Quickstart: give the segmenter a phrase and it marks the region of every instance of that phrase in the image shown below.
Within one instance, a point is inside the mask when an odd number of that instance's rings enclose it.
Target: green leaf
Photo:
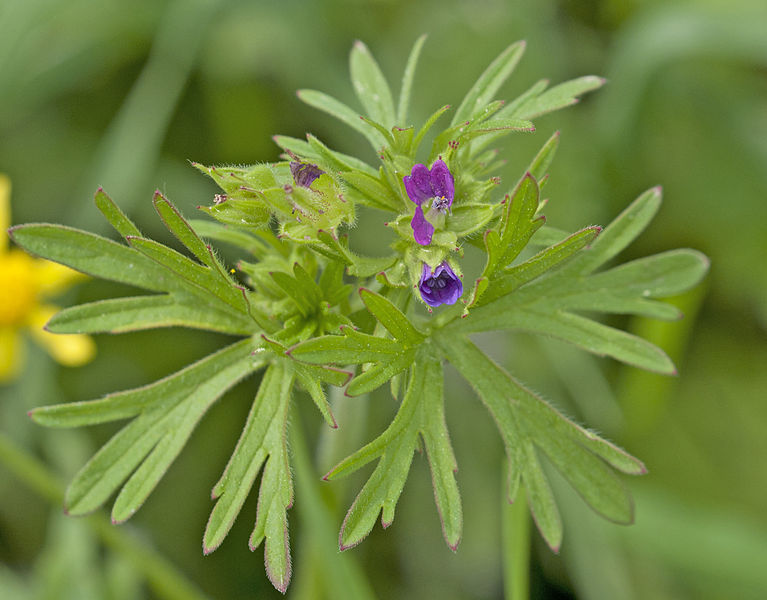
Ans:
[[[627,491],[607,465],[632,474],[641,474],[646,471],[641,462],[598,436],[579,427],[567,419],[505,372],[465,337],[439,331],[434,339],[444,354],[475,390],[495,419],[505,443],[514,479],[519,476],[528,491],[528,498],[537,525],[549,545],[556,551],[561,543],[562,526],[550,487],[547,482],[538,458],[538,452],[542,452],[562,473],[588,504],[602,516],[620,523],[630,523],[633,518],[633,506]]]
[[[163,267],[136,250],[91,233],[59,225],[43,224],[28,224],[10,228],[10,235],[17,244],[31,253],[62,264],[92,276],[155,291],[167,291],[178,288],[171,274]]]
[[[412,85],[414,78],[417,64],[427,35],[423,34],[418,38],[414,44],[407,61],[403,76],[397,110],[397,115],[396,122],[401,125],[406,125],[408,111],[410,100]]]
[[[489,290],[480,297],[471,304],[477,306],[488,303],[495,299],[507,294],[526,284],[558,266],[569,259],[575,254],[582,250],[596,238],[601,229],[600,227],[589,227],[573,234],[561,242],[541,251],[532,257],[519,264],[512,266],[508,266],[504,269],[505,273],[489,280]]]
[[[580,275],[586,275],[592,272],[615,256],[624,249],[645,229],[656,214],[661,204],[661,188],[654,188],[642,194],[634,201],[601,233],[599,237],[592,245],[588,253],[583,254],[566,268],[566,273],[576,273]]]
[[[293,266],[293,277],[286,273],[279,271],[272,272],[271,276],[276,283],[294,303],[302,316],[307,317],[315,313],[322,298],[322,293],[319,287],[300,265],[297,261]]]
[[[357,364],[371,362],[390,361],[405,351],[405,347],[400,343],[396,341],[358,332],[350,327],[342,327],[342,335],[328,335],[310,339],[293,346],[287,354],[298,360],[315,364]]]
[[[541,466],[533,443],[528,441],[522,445],[523,451],[521,457],[524,461],[524,473],[522,478],[527,492],[527,499],[530,510],[537,527],[545,541],[554,552],[558,553],[562,543],[563,529],[561,518],[552,490]]]
[[[174,205],[169,202],[159,191],[156,191],[153,198],[153,202],[154,206],[169,231],[174,234],[181,243],[194,254],[194,256],[204,264],[210,267],[220,269],[220,266],[214,258],[210,248],[201,239],[179,212]],[[130,237],[141,237],[139,236],[127,236]]]
[[[538,95],[533,95],[524,102],[515,106],[503,116],[512,116],[524,119],[531,119],[572,105],[578,102],[580,95],[599,88],[606,82],[604,78],[593,76],[585,76],[559,84]]]
[[[571,310],[591,310],[608,313],[635,314],[665,320],[675,320],[682,317],[681,311],[672,304],[655,301],[650,298],[666,297],[678,294],[693,286],[703,278],[709,266],[708,258],[696,251],[687,249],[678,249],[639,259],[596,274],[588,278],[589,287],[577,293],[570,293],[562,298],[562,305]]]
[[[359,292],[363,302],[367,308],[384,327],[400,342],[407,346],[418,345],[424,341],[425,336],[415,328],[407,318],[397,307],[384,297],[372,291],[362,288]]]
[[[464,203],[454,207],[448,219],[448,229],[460,237],[468,235],[481,229],[492,219],[494,212],[494,208],[490,205],[479,203]]]
[[[367,127],[360,119],[360,114],[341,102],[330,96],[318,91],[304,89],[297,92],[298,97],[306,104],[330,114],[360,133],[365,136],[376,151],[380,149],[384,144],[384,139],[381,135]]]
[[[418,131],[412,143],[412,151],[414,155],[416,153],[425,135],[435,123],[439,117],[443,115],[446,111],[450,109],[450,105],[444,105],[432,114]]]
[[[141,234],[139,230],[110,197],[104,192],[102,188],[98,188],[94,198],[96,205],[100,211],[113,227],[122,237],[133,236],[140,236]]]
[[[374,390],[388,382],[395,376],[404,371],[412,364],[416,356],[416,349],[406,349],[384,362],[380,361],[359,374],[350,382],[345,392],[346,395],[352,397],[368,393]]]
[[[89,303],[60,310],[46,325],[46,329],[54,333],[121,333],[159,327],[181,326],[216,331],[223,333],[248,335],[254,332],[255,324],[251,319],[245,316],[237,317],[232,313],[219,310],[214,306],[202,304],[196,297],[185,297],[182,303],[180,295],[158,295],[111,299]]]
[[[350,275],[356,276],[362,278],[370,277],[384,271],[394,263],[399,260],[399,256],[394,255],[386,257],[370,257],[354,256],[354,264],[349,266],[348,271]]]
[[[549,138],[539,151],[526,171],[533,176],[537,182],[542,182],[547,173],[559,144],[559,140],[560,136],[558,130]]]
[[[624,290],[628,294],[638,294],[644,297],[666,297],[678,294],[697,284],[707,272],[709,261],[702,253],[688,249],[677,249],[638,259],[599,273],[589,278],[591,285],[597,288],[607,288]]]
[[[460,540],[462,525],[462,510],[455,475],[457,468],[444,418],[442,366],[438,357],[422,352],[411,370],[408,388],[401,406],[389,427],[376,439],[340,463],[324,477],[330,479],[349,474],[380,456],[379,463],[350,508],[343,523],[340,536],[340,549],[344,550],[359,543],[369,534],[380,512],[383,528],[388,527],[393,522],[396,504],[403,489],[420,435],[423,440],[431,470],[436,502],[446,543],[455,550]]]
[[[263,260],[269,253],[275,249],[273,245],[266,242],[263,238],[235,225],[228,225],[200,219],[190,219],[188,222],[201,237],[218,241],[230,244],[255,256]]]
[[[357,198],[358,201],[373,208],[390,211],[400,211],[403,204],[401,198],[397,197],[388,186],[381,182],[380,178],[365,173],[360,171],[345,171],[339,174],[345,182],[359,193],[361,197]]]
[[[318,162],[325,166],[326,170],[333,171],[347,171],[355,169],[373,175],[377,174],[375,169],[366,163],[356,158],[330,149],[316,137],[307,133],[307,139],[310,147],[315,151],[318,156]]]
[[[252,356],[254,347],[252,339],[245,339],[191,365],[173,375],[146,386],[132,390],[111,394],[100,400],[42,407],[31,412],[31,417],[39,424],[55,427],[74,427],[136,417],[108,441],[77,474],[67,489],[65,505],[70,514],[79,515],[94,511],[122,486],[111,515],[116,523],[126,520],[139,508],[184,446],[197,423],[216,399],[240,380],[261,366],[262,362]]]
[[[165,267],[190,284],[200,289],[203,294],[207,292],[240,312],[247,313],[247,303],[243,294],[243,289],[235,285],[229,278],[218,271],[202,266],[174,250],[155,241],[144,238],[127,237],[128,242],[143,254]]]
[[[459,142],[471,140],[478,137],[503,131],[508,132],[518,131],[531,132],[535,130],[533,123],[529,120],[497,118],[485,121],[478,125],[471,125],[460,131],[456,137]]]
[[[284,594],[291,578],[291,565],[288,541],[287,510],[293,503],[293,489],[286,444],[286,431],[293,379],[289,362],[277,361],[266,370],[243,431],[223,475],[213,489],[212,496],[216,501],[208,522],[203,540],[203,552],[208,555],[219,546],[230,530],[245,501],[262,466],[264,470],[261,481],[255,526],[249,541],[250,550],[255,550],[265,539],[265,562],[267,575],[274,586]]]
[[[587,248],[573,254],[588,239],[577,234],[540,253],[525,263],[513,267],[509,272],[527,279],[526,283],[500,277],[496,283],[496,292],[490,293],[492,279],[488,276],[479,279],[470,317],[450,323],[445,329],[465,333],[503,329],[517,329],[558,338],[598,355],[611,357],[638,367],[665,374],[676,374],[674,365],[663,351],[640,338],[570,312],[574,310],[636,314],[665,319],[679,318],[679,312],[674,307],[652,300],[653,296],[677,294],[696,284],[704,276],[709,262],[702,254],[689,250],[675,251],[643,259],[600,273],[591,273],[619,253],[644,229],[659,208],[660,194],[655,188],[640,196]],[[498,242],[488,235],[487,240],[491,259]],[[554,270],[542,271],[544,267],[554,266],[570,255],[570,261]],[[582,231],[582,236],[588,235],[590,228]]]
[[[350,69],[352,82],[355,93],[371,119],[389,128],[394,127],[396,119],[391,91],[377,64],[366,45],[359,40],[355,43],[350,55]]]
[[[564,340],[599,356],[608,356],[631,365],[651,371],[669,375],[677,373],[671,360],[660,348],[636,336],[602,324],[588,318],[562,311],[555,312],[526,308],[524,312],[520,311],[509,320],[515,323],[515,328]]]
[[[525,49],[525,41],[519,41],[509,46],[490,64],[467,94],[455,114],[450,126],[454,126],[469,119],[474,114],[490,102],[503,84],[511,74],[519,61]]]
[[[201,206],[200,209],[218,221],[224,224],[247,228],[251,230],[261,230],[267,227],[272,216],[271,208],[266,205],[262,197],[239,197],[235,198],[229,198],[225,201],[211,206]],[[256,194],[252,191],[241,191],[240,194]]]

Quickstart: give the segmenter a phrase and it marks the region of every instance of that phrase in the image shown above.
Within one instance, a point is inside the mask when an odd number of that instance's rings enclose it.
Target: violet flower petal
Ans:
[[[408,197],[415,203],[419,205],[428,199],[433,198],[432,188],[429,170],[424,164],[416,164],[411,171],[411,175],[402,177],[403,179]]]
[[[463,293],[462,280],[454,273],[446,261],[442,263],[432,272],[429,266],[424,263],[421,279],[419,285],[419,289],[422,298],[427,305],[434,307],[444,304],[453,305]]]
[[[446,198],[448,201],[448,209],[451,205],[454,198],[454,183],[453,178],[446,164],[440,158],[432,166],[430,174],[430,181],[433,198]]]
[[[309,187],[318,177],[325,173],[316,165],[308,163],[291,162],[289,166],[292,175],[296,184],[302,187]]]
[[[425,219],[422,207],[419,203],[415,209],[415,213],[410,223],[414,233],[414,238],[417,243],[424,246],[429,245],[431,242],[434,231],[434,226]]]

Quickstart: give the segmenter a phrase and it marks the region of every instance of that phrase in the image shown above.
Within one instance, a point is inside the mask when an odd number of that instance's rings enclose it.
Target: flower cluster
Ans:
[[[416,206],[411,224],[415,241],[420,245],[427,246],[431,243],[435,230],[444,226],[446,215],[450,213],[455,194],[454,179],[445,162],[440,158],[429,168],[419,163],[412,168],[411,175],[402,178],[409,198]],[[418,287],[423,300],[430,308],[444,304],[453,305],[463,293],[463,286],[461,280],[454,272],[447,261],[443,262],[433,269],[427,263],[423,263],[422,273]]]

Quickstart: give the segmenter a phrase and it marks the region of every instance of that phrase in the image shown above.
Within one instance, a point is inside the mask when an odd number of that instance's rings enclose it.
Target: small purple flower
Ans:
[[[439,159],[432,165],[431,171],[424,164],[417,164],[412,168],[411,175],[402,177],[408,197],[416,204],[415,213],[411,222],[416,242],[421,245],[430,245],[435,228],[435,224],[441,226],[444,222],[446,213],[450,211],[454,197],[454,184],[453,177],[443,160]],[[424,215],[424,205],[428,209]]]
[[[447,261],[444,261],[432,272],[431,268],[424,262],[423,269],[419,285],[419,289],[422,298],[427,305],[434,307],[444,304],[453,305],[462,294],[463,290],[462,281],[452,270]]]
[[[308,163],[302,163],[294,161],[289,164],[290,170],[296,184],[302,187],[308,188],[319,176],[325,173],[316,165]]]

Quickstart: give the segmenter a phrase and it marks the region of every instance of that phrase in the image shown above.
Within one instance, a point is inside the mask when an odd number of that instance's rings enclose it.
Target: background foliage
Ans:
[[[665,348],[680,369],[680,378],[663,378],[522,336],[488,335],[481,342],[512,374],[519,372],[546,396],[570,401],[561,409],[594,425],[646,462],[650,475],[628,481],[637,505],[637,523],[628,529],[601,523],[562,487],[566,534],[561,556],[554,556],[534,537],[534,592],[540,597],[679,598],[764,597],[767,580],[758,558],[767,555],[765,407],[767,347],[767,234],[766,112],[767,11],[761,2],[420,2],[335,0],[282,3],[205,1],[134,2],[130,13],[118,2],[0,2],[0,169],[14,181],[13,222],[53,221],[107,234],[92,201],[93,191],[101,184],[146,233],[172,244],[152,213],[152,192],[157,186],[191,217],[197,205],[209,203],[215,188],[186,161],[246,163],[276,159],[275,132],[300,137],[308,130],[339,150],[368,157],[366,144],[295,98],[296,88],[320,89],[353,103],[346,58],[353,39],[365,40],[391,79],[397,78],[414,38],[428,32],[411,110],[421,122],[439,102],[455,103],[488,62],[512,40],[527,39],[528,51],[509,85],[514,96],[542,75],[556,82],[586,74],[604,75],[610,82],[575,109],[538,120],[536,135],[512,137],[505,147],[510,182],[555,128],[562,133],[548,189],[548,222],[571,231],[587,222],[607,224],[630,200],[652,185],[663,184],[665,204],[645,235],[627,251],[627,259],[682,246],[698,248],[713,260],[707,286],[677,300],[687,319],[669,324],[634,319],[628,326]],[[445,549],[431,503],[414,500],[431,495],[426,461],[416,458],[393,528],[384,533],[376,527],[367,542],[351,552],[378,597],[492,598],[501,596],[502,445],[481,405],[453,373],[446,412],[459,465],[475,465],[458,473],[464,501],[464,537],[457,556]],[[218,552],[203,558],[199,540],[210,509],[209,492],[232,448],[213,441],[237,438],[252,398],[245,383],[215,406],[142,511],[125,528],[153,546],[209,597],[278,597],[263,575],[260,553],[250,556],[242,546],[253,524],[242,518]],[[56,367],[31,347],[25,379],[0,389],[0,429],[17,443],[38,453],[66,481],[114,428],[77,431],[41,430],[24,415],[31,406],[89,398],[153,381],[225,345],[229,337],[168,329],[158,345],[154,332],[99,337],[97,360],[78,370]],[[0,466],[0,584],[27,598],[43,597],[46,589],[70,589],[72,598],[138,598],[154,595],[123,551],[98,553],[100,542],[113,549],[97,526],[77,527]],[[318,451],[304,453],[320,474],[380,431],[392,412],[383,392],[364,405],[339,397],[349,421],[367,424],[339,444],[312,410],[293,415]],[[297,569],[289,597],[314,598],[324,555],[336,553],[336,533],[316,531],[319,520],[298,504],[290,524]],[[363,479],[352,477],[321,488],[338,524]],[[75,288],[65,300],[81,302],[124,292],[112,284],[92,281]],[[385,248],[390,240],[370,240],[369,253]]]

